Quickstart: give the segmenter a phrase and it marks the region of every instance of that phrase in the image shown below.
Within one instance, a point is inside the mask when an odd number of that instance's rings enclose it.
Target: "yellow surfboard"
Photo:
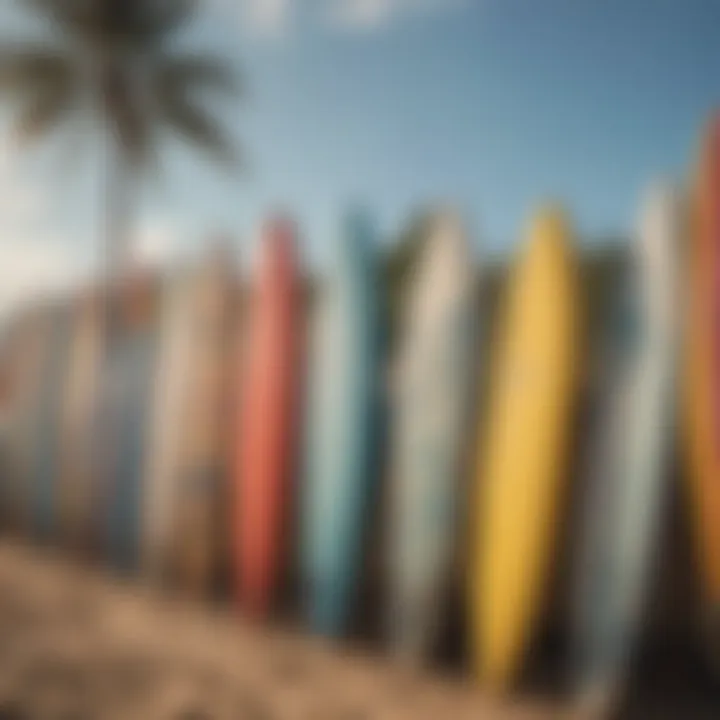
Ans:
[[[699,565],[702,573],[706,601],[720,632],[720,337],[717,325],[717,304],[720,297],[720,114],[706,136],[694,190],[691,242],[688,250],[689,292],[686,320],[685,412],[684,425],[689,464],[688,481]]]
[[[528,240],[511,273],[494,348],[489,405],[476,471],[475,526],[469,581],[473,656],[479,679],[492,691],[503,691],[517,673],[537,617],[552,560],[568,446],[578,361],[578,290],[570,224],[560,209],[547,207],[535,217],[529,229]]]

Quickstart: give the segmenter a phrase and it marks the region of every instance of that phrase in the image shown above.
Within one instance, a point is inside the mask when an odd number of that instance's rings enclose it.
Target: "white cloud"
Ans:
[[[292,0],[245,0],[246,10],[246,18],[251,29],[256,32],[268,36],[278,36],[285,30],[289,22],[292,8]]]
[[[454,10],[465,5],[466,0],[325,0],[325,7],[327,14],[327,18],[334,26],[349,30],[358,30],[363,31],[374,30],[387,25],[396,20],[411,15],[423,14]]]
[[[66,291],[77,284],[79,280],[78,264],[73,262],[69,254],[65,252],[55,243],[44,240],[26,237],[0,241],[0,317],[6,317],[19,307],[35,298]]]
[[[174,224],[167,219],[159,217],[150,217],[141,221],[139,228],[134,234],[133,248],[132,252],[134,261],[143,266],[155,268],[167,267],[177,259],[177,245],[178,233]]]
[[[470,0],[212,0],[222,5],[239,19],[241,26],[251,34],[259,37],[276,39],[285,35],[299,18],[304,16],[334,30],[351,31],[373,31],[409,16],[451,11],[467,5]]]
[[[221,7],[226,17],[229,16],[240,25],[241,29],[248,31],[252,35],[265,38],[277,38],[283,35],[289,27],[295,5],[297,5],[298,0],[211,0],[213,4]]]
[[[328,18],[333,24],[344,27],[359,29],[375,28],[390,21],[397,10],[397,6],[401,4],[401,0],[333,0],[328,5]]]

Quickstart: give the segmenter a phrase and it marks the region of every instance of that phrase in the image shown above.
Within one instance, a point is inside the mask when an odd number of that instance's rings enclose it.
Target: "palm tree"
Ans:
[[[106,139],[105,238],[105,261],[109,279],[127,263],[133,185],[138,176],[156,156],[158,132],[170,129],[226,164],[234,165],[237,159],[233,146],[215,118],[199,103],[199,93],[209,89],[234,98],[240,89],[236,74],[218,58],[174,51],[169,43],[196,14],[199,0],[22,0],[44,20],[48,20],[53,31],[53,42],[0,43],[0,89],[18,104],[17,135],[24,143],[42,138],[78,114],[91,112]]]

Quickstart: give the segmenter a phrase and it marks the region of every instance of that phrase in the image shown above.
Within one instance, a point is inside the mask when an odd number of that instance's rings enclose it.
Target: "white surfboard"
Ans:
[[[393,377],[391,469],[388,526],[388,631],[392,648],[402,659],[412,662],[424,660],[431,651],[436,638],[453,562],[460,514],[458,491],[469,404],[475,332],[475,275],[471,253],[459,217],[447,210],[433,216],[426,241],[410,282],[397,363]]]
[[[192,275],[185,271],[179,270],[165,280],[162,295],[158,365],[152,402],[151,437],[145,476],[145,499],[143,509],[143,571],[151,584],[161,584],[168,573],[171,551],[174,501],[181,465],[181,451],[183,420],[186,409],[186,398],[193,358]]]
[[[684,229],[684,209],[679,194],[672,188],[658,185],[649,192],[641,214],[630,277],[634,299],[620,342],[631,342],[625,362],[618,369],[611,407],[602,421],[603,457],[597,457],[586,496],[577,567],[575,650],[577,665],[577,691],[581,705],[605,707],[616,699],[641,628],[648,587],[657,564],[660,523],[664,512],[668,463],[671,454],[673,415],[681,301],[680,284],[680,253]]]

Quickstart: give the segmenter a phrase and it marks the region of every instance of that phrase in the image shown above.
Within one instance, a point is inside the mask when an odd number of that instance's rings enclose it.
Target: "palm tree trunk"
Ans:
[[[130,199],[131,189],[131,178],[130,167],[124,150],[110,128],[108,128],[105,177],[104,218],[104,255],[102,259],[108,287],[112,288],[122,280],[131,262],[131,240],[130,235],[131,221]]]
[[[110,361],[121,335],[118,310],[123,281],[127,271],[130,241],[130,170],[122,147],[113,132],[110,119],[106,116],[103,161],[103,175],[99,253],[99,273],[100,327],[99,334],[100,352],[98,373],[94,379],[95,414],[93,426],[95,453],[92,459],[92,466],[94,490],[95,518],[89,531],[89,555],[103,551],[105,546],[103,519],[105,514],[110,477],[112,441],[112,416],[107,391],[109,376]]]

